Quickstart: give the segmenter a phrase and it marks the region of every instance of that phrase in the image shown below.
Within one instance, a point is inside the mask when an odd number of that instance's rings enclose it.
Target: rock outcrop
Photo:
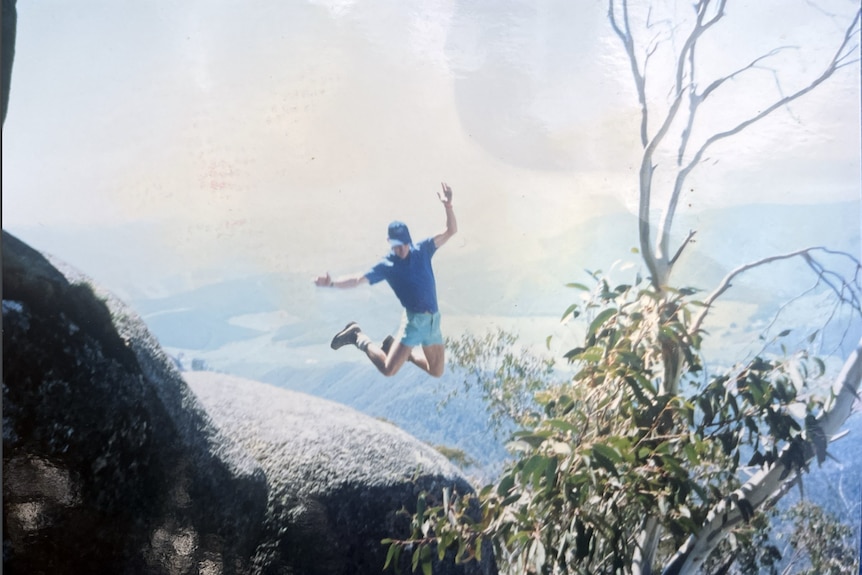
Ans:
[[[380,539],[409,534],[410,514],[421,491],[438,498],[445,486],[464,493],[471,488],[457,470],[437,452],[388,423],[375,420],[342,405],[255,382],[203,372],[180,373],[132,310],[77,272],[41,254],[4,231],[2,240],[3,274],[3,568],[8,573],[318,574],[322,575],[380,573],[387,552]],[[435,573],[495,574],[492,561],[457,567],[449,560],[435,566]]]
[[[430,502],[440,498],[444,487],[463,494],[473,490],[456,468],[438,452],[389,423],[373,419],[343,405],[264,384],[216,373],[188,372],[184,376],[220,429],[237,441],[258,461],[267,476],[270,493],[265,539],[257,558],[258,565],[290,565],[290,572],[326,575],[357,573],[380,573],[388,549],[380,544],[383,537],[408,537],[410,518],[420,492],[426,492]],[[435,565],[434,573],[496,573],[492,561],[456,567],[451,561]],[[279,573],[278,569],[263,569],[263,573]],[[405,562],[406,572],[410,572],[409,563]]]
[[[4,567],[10,573],[246,573],[260,536],[267,500],[267,485],[260,467],[242,450],[219,433],[185,382],[142,323],[125,305],[97,288],[81,274],[49,260],[4,231],[2,243],[3,283],[3,466]]]

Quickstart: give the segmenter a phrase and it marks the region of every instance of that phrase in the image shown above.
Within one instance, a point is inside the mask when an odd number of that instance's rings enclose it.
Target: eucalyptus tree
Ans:
[[[493,550],[504,568],[517,573],[626,573],[645,575],[659,570],[668,575],[729,571],[749,531],[744,526],[786,493],[815,460],[821,463],[850,413],[862,378],[862,342],[851,352],[837,374],[830,373],[822,359],[803,346],[777,355],[765,344],[761,353],[722,370],[708,369],[702,359],[703,326],[718,301],[741,275],[781,260],[800,259],[833,303],[826,322],[840,316],[857,326],[862,315],[862,265],[854,255],[815,245],[739,265],[708,291],[673,285],[673,272],[695,236],[694,230],[674,245],[674,225],[683,195],[695,170],[709,170],[720,143],[751,131],[859,61],[860,10],[844,19],[828,58],[792,87],[770,63],[787,50],[778,46],[739,64],[729,72],[709,77],[699,52],[725,19],[729,6],[744,8],[727,0],[696,0],[685,14],[677,3],[608,1],[608,20],[628,63],[638,101],[640,157],[637,175],[639,250],[648,276],[619,284],[596,272],[591,285],[569,284],[587,296],[566,310],[564,316],[586,319],[584,341],[564,356],[575,367],[571,380],[536,393],[536,412],[517,419],[530,423],[512,436],[517,458],[501,477],[472,497],[447,492],[422,496],[410,539],[389,540],[389,564],[397,564],[402,553],[411,553],[414,567],[430,568],[433,553],[453,552],[463,562]],[[727,92],[745,94],[747,79],[764,72],[774,79],[775,89],[751,111],[737,110],[728,125],[719,127],[706,105]],[[831,393],[815,394],[830,378]],[[781,344],[787,329],[769,340]],[[834,22],[838,15],[822,14]]]
[[[671,233],[683,191],[692,172],[700,167],[716,144],[756,127],[760,122],[816,89],[843,68],[858,64],[860,11],[856,11],[839,38],[832,54],[819,71],[785,94],[778,77],[775,96],[762,102],[755,111],[695,141],[694,137],[705,104],[718,92],[743,79],[745,75],[768,70],[770,60],[789,47],[777,47],[741,64],[729,74],[705,79],[699,68],[698,49],[701,41],[726,15],[729,0],[701,0],[696,2],[687,32],[680,34],[675,21],[672,29],[647,22],[647,45],[640,50],[631,24],[630,3],[626,0],[609,0],[608,15],[612,28],[624,47],[630,66],[640,108],[640,139],[642,154],[638,176],[640,249],[654,290],[659,294],[666,293],[675,264],[693,236],[692,231],[675,249]],[[666,572],[696,572],[720,540],[719,535],[782,490],[788,463],[778,458],[769,462],[737,492],[737,498],[720,500],[672,558]],[[822,281],[834,291],[838,305],[848,305],[859,312],[858,284],[833,272],[821,257],[836,253],[818,245],[784,254],[777,254],[747,263],[731,271],[703,301],[702,308],[685,332],[688,337],[698,333],[712,305],[731,285],[738,276],[754,268],[767,265],[781,259],[801,258]],[[858,347],[835,382],[835,396],[828,410],[822,410],[812,428],[818,436],[829,438],[835,435],[849,414],[861,378]],[[661,46],[671,44],[670,37],[677,41],[679,48],[672,56],[669,103],[663,110],[647,97],[647,78],[653,79],[655,71],[648,65]],[[664,393],[676,394],[687,363],[684,346],[670,345],[661,350],[665,373],[659,385]],[[670,169],[669,186],[658,223],[652,218],[656,188],[656,153],[665,146],[671,146],[677,151]],[[635,571],[648,572],[660,528],[655,518],[649,518],[638,539],[638,551],[643,564],[635,565]],[[858,271],[858,261],[849,254],[836,254],[851,260]]]

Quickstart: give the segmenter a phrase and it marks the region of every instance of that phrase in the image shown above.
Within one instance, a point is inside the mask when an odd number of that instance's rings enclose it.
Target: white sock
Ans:
[[[372,341],[365,333],[360,332],[357,336],[357,339],[355,344],[357,348],[364,352]]]

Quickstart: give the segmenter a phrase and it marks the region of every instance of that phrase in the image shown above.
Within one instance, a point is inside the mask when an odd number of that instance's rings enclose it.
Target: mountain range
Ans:
[[[401,312],[397,301],[386,286],[339,291],[315,288],[306,273],[265,273],[238,265],[222,269],[183,260],[180,254],[163,249],[158,224],[141,224],[112,229],[52,230],[37,228],[16,231],[25,241],[80,268],[126,300],[140,314],[161,343],[181,364],[217,370],[333,399],[394,423],[427,442],[459,447],[482,466],[495,465],[506,455],[498,439],[487,434],[487,416],[478,401],[460,400],[439,411],[436,405],[449,391],[461,385],[461,374],[450,372],[442,380],[432,380],[408,365],[392,379],[381,378],[356,350],[331,351],[327,345],[331,336],[349,320],[356,320],[377,341],[397,329]],[[479,334],[501,328],[517,333],[526,349],[559,357],[577,342],[580,324],[560,325],[560,315],[581,293],[564,286],[569,282],[590,283],[587,271],[601,270],[629,283],[637,272],[645,275],[637,248],[637,218],[628,212],[605,215],[533,244],[532,256],[513,262],[506,258],[506,246],[518,238],[503,238],[482,250],[448,249],[435,257],[444,330],[449,336],[469,331]],[[675,284],[710,288],[732,269],[749,261],[815,244],[859,254],[859,203],[817,205],[748,205],[679,216],[678,230],[698,230],[679,262]],[[758,332],[775,312],[782,298],[789,299],[813,283],[814,277],[801,261],[767,267],[740,278],[715,309],[707,353],[718,364],[732,361],[741,350],[759,347]],[[804,306],[797,313],[785,312],[785,319],[801,339],[822,322],[824,312]],[[862,334],[858,319],[836,324],[834,331],[852,345]],[[545,350],[546,337],[553,335],[551,350]],[[846,349],[837,348],[836,364]]]

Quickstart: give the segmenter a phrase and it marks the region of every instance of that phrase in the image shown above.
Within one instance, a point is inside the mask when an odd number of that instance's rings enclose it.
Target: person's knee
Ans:
[[[384,376],[389,377],[395,375],[400,369],[409,355],[409,350],[407,353],[407,358],[400,349],[392,356],[387,358],[380,369],[381,372]]]
[[[385,365],[380,371],[385,377],[390,377],[396,374],[400,370],[401,365]]]
[[[444,374],[445,368],[445,359],[444,350],[442,345],[433,345],[431,346],[423,347],[423,353],[425,361],[425,365],[423,367],[428,374],[436,378],[440,377]]]
[[[428,373],[433,377],[438,378],[442,377],[444,373],[445,369],[445,365],[442,363],[438,363],[440,364],[435,364],[429,365]]]

